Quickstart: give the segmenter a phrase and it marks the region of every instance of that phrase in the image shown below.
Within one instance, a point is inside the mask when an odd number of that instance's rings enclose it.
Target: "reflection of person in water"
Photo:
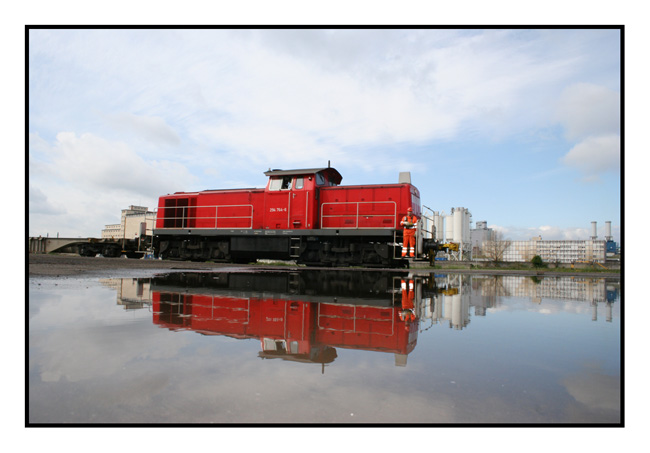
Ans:
[[[402,321],[413,321],[416,319],[414,303],[414,298],[415,294],[414,289],[414,282],[411,278],[408,282],[408,287],[406,280],[401,280],[402,300],[402,310],[399,314]]]

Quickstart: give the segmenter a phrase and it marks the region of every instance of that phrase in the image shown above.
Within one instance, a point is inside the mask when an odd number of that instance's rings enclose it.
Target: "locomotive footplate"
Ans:
[[[241,262],[250,262],[260,259],[295,260],[298,264],[328,266],[345,266],[358,265],[379,267],[384,266],[404,266],[403,260],[395,259],[394,233],[389,230],[345,230],[339,229],[321,230],[235,230],[158,229],[154,231],[159,247],[159,256],[165,259],[178,259],[203,261],[207,260]]]

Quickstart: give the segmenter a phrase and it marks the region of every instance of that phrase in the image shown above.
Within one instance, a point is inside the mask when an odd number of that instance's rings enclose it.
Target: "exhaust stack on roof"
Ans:
[[[398,183],[402,184],[403,183],[411,184],[411,176],[410,172],[400,172],[399,174],[399,178]]]

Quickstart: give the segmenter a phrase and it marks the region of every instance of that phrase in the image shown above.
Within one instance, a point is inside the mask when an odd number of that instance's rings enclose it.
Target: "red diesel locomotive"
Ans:
[[[399,223],[410,207],[418,218],[421,212],[419,190],[409,183],[347,186],[339,186],[343,176],[335,169],[329,166],[325,168],[290,170],[270,170],[264,173],[269,178],[265,189],[243,189],[209,190],[197,192],[180,192],[160,197],[154,235],[156,254],[163,259],[206,260],[242,263],[262,259],[296,260],[299,264],[329,266],[361,265],[368,266],[394,266],[406,264],[401,258],[402,229]]]

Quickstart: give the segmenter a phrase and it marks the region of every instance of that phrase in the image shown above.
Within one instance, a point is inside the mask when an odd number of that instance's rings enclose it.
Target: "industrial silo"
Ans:
[[[445,219],[445,241],[453,241],[454,239],[454,211],[452,207],[452,212],[451,214],[446,216]]]
[[[443,219],[438,211],[432,211],[432,217],[431,221],[434,232],[433,239],[438,240],[442,240],[444,235],[443,223]]]
[[[453,213],[453,242],[462,243],[463,212],[463,208],[456,208]]]
[[[454,219],[453,224],[453,241],[459,243],[470,243],[470,216],[469,211],[465,208],[460,207],[455,209],[453,215]]]

